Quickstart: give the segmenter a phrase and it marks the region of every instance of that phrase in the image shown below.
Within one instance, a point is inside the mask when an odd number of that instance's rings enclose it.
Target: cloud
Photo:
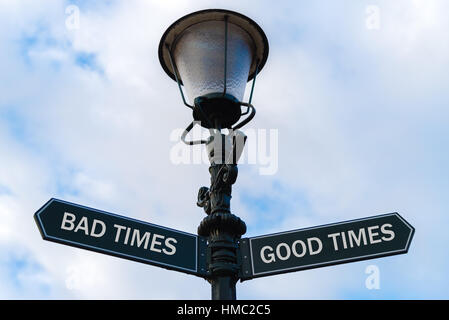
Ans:
[[[277,129],[279,134],[278,172],[271,176],[259,175],[259,167],[243,163],[233,190],[232,210],[248,224],[248,237],[396,211],[404,216],[418,231],[407,255],[252,280],[238,284],[238,298],[306,299],[325,298],[446,298],[448,257],[441,245],[446,242],[448,177],[447,126],[449,43],[445,37],[448,23],[442,14],[448,10],[444,1],[376,1],[381,19],[378,31],[366,29],[366,2],[274,3],[214,1],[110,1],[100,5],[85,1],[9,1],[0,3],[0,189],[0,231],[2,298],[62,298],[209,299],[210,286],[204,279],[43,241],[31,216],[51,196],[188,232],[194,233],[204,214],[195,204],[198,187],[210,183],[206,165],[176,165],[170,162],[171,132],[191,122],[191,113],[183,106],[175,83],[167,77],[158,62],[157,49],[161,35],[172,22],[188,12],[211,7],[229,8],[250,16],[262,26],[270,40],[270,58],[257,80],[253,101],[258,112],[248,129]],[[378,265],[381,273],[381,290],[375,293],[364,288],[365,268],[370,263]],[[70,4],[78,5],[80,12],[79,29],[66,29],[66,7]]]

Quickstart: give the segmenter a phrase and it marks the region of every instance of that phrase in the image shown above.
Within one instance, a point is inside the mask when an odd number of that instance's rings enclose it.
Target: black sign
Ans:
[[[50,199],[42,208],[35,213],[35,218],[43,239],[128,259],[200,276],[205,276],[205,265],[206,239],[195,235],[136,220],[56,199]]]
[[[338,223],[245,239],[240,239],[240,245],[242,257],[242,265],[241,276],[242,280],[258,277],[319,267],[405,253],[407,252],[414,233],[414,228],[397,213],[391,213],[372,217]]]

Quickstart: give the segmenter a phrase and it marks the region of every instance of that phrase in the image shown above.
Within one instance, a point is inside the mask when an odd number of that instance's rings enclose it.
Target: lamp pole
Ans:
[[[220,9],[208,9],[189,14],[175,21],[164,33],[159,44],[159,59],[164,70],[178,85],[184,104],[193,111],[193,121],[182,134],[181,140],[188,145],[206,144],[210,164],[209,171],[211,178],[210,187],[201,187],[199,191],[197,205],[203,208],[207,216],[201,222],[198,228],[198,235],[207,238],[207,274],[205,278],[211,283],[212,300],[236,300],[236,283],[239,278],[241,263],[239,259],[239,240],[246,231],[246,225],[241,219],[231,213],[230,204],[232,189],[238,174],[237,164],[247,137],[239,129],[253,119],[256,111],[251,102],[256,77],[266,62],[268,55],[268,41],[262,29],[251,19],[236,12]],[[186,137],[196,123],[209,130],[212,135],[208,140],[187,141]],[[248,102],[242,102],[246,84],[249,80],[253,81]],[[187,93],[193,101],[193,106],[186,101],[181,85],[184,86]],[[225,136],[221,129],[228,129],[229,133]],[[239,119],[246,115],[243,121]]]
[[[230,212],[230,203],[232,188],[232,184],[235,183],[237,176],[237,165],[231,164],[218,164],[212,163],[209,169],[211,176],[211,188],[204,187],[200,188],[197,205],[203,207],[207,215],[202,221],[198,229],[198,235],[208,237],[208,262],[210,277],[208,280],[211,284],[211,294],[213,300],[236,300],[236,283],[238,279],[239,267],[239,262],[237,258],[238,240],[246,231],[246,225],[241,219]]]

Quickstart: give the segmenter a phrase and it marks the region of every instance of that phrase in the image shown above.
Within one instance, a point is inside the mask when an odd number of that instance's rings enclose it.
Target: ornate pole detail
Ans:
[[[207,216],[203,219],[198,228],[198,234],[202,236],[208,237],[208,269],[210,276],[208,280],[211,284],[212,288],[212,299],[217,300],[236,300],[236,290],[235,286],[238,279],[239,268],[240,268],[237,254],[238,246],[237,241],[246,231],[246,225],[241,219],[230,212],[230,204],[232,189],[232,184],[236,182],[238,171],[236,163],[224,163],[216,164],[218,156],[232,154],[233,148],[222,153],[215,151],[224,149],[217,141],[226,142],[229,137],[222,134],[213,136],[216,139],[211,139],[208,144],[208,150],[211,162],[209,169],[211,176],[211,188],[201,187],[198,194],[198,200],[197,205],[203,208]]]

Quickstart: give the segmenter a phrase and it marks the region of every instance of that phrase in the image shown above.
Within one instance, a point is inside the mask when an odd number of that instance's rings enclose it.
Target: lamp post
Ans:
[[[159,44],[159,59],[164,70],[178,85],[183,102],[193,112],[193,120],[181,136],[182,141],[190,145],[205,143],[210,162],[211,187],[201,187],[198,193],[197,205],[203,208],[207,215],[201,222],[198,228],[198,235],[208,238],[207,262],[207,279],[211,284],[213,300],[236,300],[236,283],[239,278],[240,262],[237,253],[239,249],[238,239],[246,232],[246,225],[241,219],[231,213],[230,206],[232,187],[237,177],[237,164],[247,138],[239,129],[251,120],[255,114],[255,107],[251,104],[256,76],[264,66],[268,56],[268,41],[262,29],[251,19],[241,14],[232,11],[219,9],[210,9],[192,13],[181,18],[172,24],[164,33]],[[210,131],[210,137],[206,140],[187,141],[187,135],[196,122]],[[248,102],[242,102],[246,85],[249,80],[253,81]],[[184,87],[188,98],[193,104],[187,101],[182,86]],[[228,134],[221,133],[223,129],[228,129]],[[240,121],[242,116],[247,117]]]
[[[236,282],[266,276],[404,253],[408,251],[415,229],[396,212],[377,216],[239,240],[246,231],[246,225],[241,219],[231,213],[230,206],[232,187],[237,178],[237,164],[247,138],[239,129],[255,116],[255,108],[251,103],[256,76],[265,64],[268,54],[268,44],[265,34],[254,21],[238,13],[226,10],[215,9],[195,12],[174,22],[164,34],[159,45],[159,59],[166,73],[177,82],[184,104],[193,110],[193,120],[180,137],[187,144],[205,144],[210,163],[211,186],[199,188],[197,205],[203,208],[207,216],[201,222],[198,228],[198,236],[52,198],[33,215],[43,239],[191,274],[207,279],[211,283],[212,299],[236,300]],[[207,140],[187,141],[187,135],[196,122],[211,132]],[[253,80],[248,102],[242,102],[247,81]],[[183,85],[194,105],[187,103],[182,87]],[[348,246],[345,239],[353,234],[355,242]],[[90,235],[88,231],[88,217],[93,220]],[[133,230],[131,244],[127,243],[131,230]],[[126,235],[120,238],[120,231],[126,230]],[[84,229],[85,233],[77,233],[78,229]],[[228,129],[228,134],[223,134],[222,129]],[[98,222],[102,231],[95,229]],[[362,239],[367,233],[370,240]],[[148,250],[150,235],[152,239]],[[133,245],[136,235],[137,243]]]

